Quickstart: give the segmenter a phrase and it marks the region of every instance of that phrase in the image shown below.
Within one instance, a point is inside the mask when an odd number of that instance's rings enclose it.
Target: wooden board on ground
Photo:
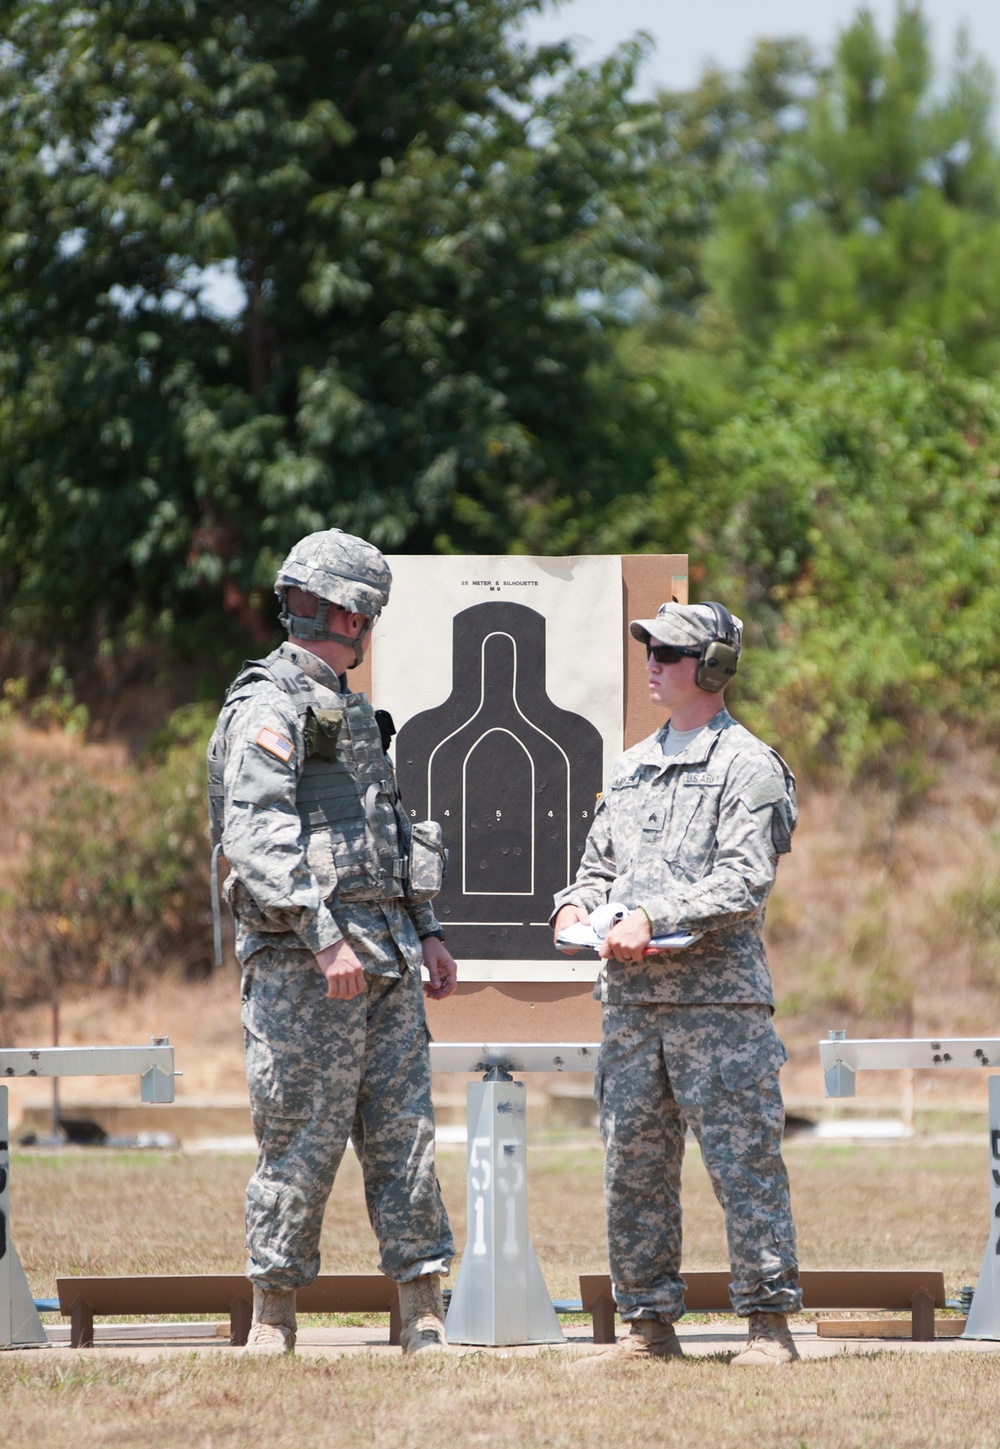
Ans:
[[[933,1270],[803,1270],[799,1274],[804,1310],[858,1310],[910,1311],[910,1335],[914,1340],[929,1341],[935,1337],[935,1308],[945,1308],[944,1272]],[[583,1312],[592,1314],[594,1342],[614,1342],[616,1309],[609,1274],[587,1274],[579,1277]],[[726,1270],[683,1271],[686,1286],[684,1300],[688,1311],[733,1312],[729,1292],[731,1276]]]
[[[60,1312],[71,1319],[71,1346],[88,1347],[94,1344],[94,1315],[145,1316],[156,1314],[203,1314],[230,1313],[230,1342],[240,1344],[246,1343],[252,1316],[253,1288],[246,1276],[233,1274],[137,1275],[132,1276],[56,1278]],[[310,1286],[297,1290],[296,1307],[302,1313],[390,1313],[390,1342],[398,1343],[400,1327],[397,1284],[383,1275],[320,1275]]]
[[[911,1319],[879,1320],[849,1320],[820,1320],[817,1324],[818,1337],[833,1338],[866,1338],[909,1339],[913,1336]],[[934,1323],[934,1338],[959,1337],[964,1332],[965,1318],[935,1318]]]

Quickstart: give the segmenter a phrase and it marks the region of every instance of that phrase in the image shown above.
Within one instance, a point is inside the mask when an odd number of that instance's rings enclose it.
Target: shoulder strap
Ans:
[[[226,703],[234,702],[248,686],[260,683],[271,683],[279,688],[292,699],[302,703],[312,698],[311,682],[295,664],[279,655],[263,659],[246,661],[227,692]]]

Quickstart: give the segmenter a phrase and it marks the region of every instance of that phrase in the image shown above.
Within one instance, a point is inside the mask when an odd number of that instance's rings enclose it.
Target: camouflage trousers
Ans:
[[[324,1212],[349,1135],[362,1167],[368,1214],[379,1243],[381,1271],[402,1282],[430,1272],[446,1272],[455,1249],[435,1170],[428,1039],[419,971],[407,969],[399,979],[369,974],[366,991],[349,1001],[326,998],[326,981],[309,952],[265,949],[254,954],[245,977],[243,1012],[246,1069],[258,1158],[246,1192],[247,1277],[271,1288],[294,1288],[310,1284],[320,1269],[320,1237]]]
[[[788,1313],[801,1307],[788,1180],[780,1149],[784,1115],[777,1070],[787,1057],[764,1006],[641,1005],[604,1006],[603,1031],[595,1088],[606,1151],[605,1188],[609,1253],[616,1302],[623,1319],[651,1318],[673,1323],[683,1314],[681,1175],[686,1126],[695,1134],[717,1198],[724,1210],[732,1279],[729,1292],[735,1311],[743,1317],[756,1310]]]

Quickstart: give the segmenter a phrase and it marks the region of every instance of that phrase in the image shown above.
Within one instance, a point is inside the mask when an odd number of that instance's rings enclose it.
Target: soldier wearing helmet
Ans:
[[[420,966],[428,968],[427,993],[438,1000],[453,992],[457,971],[430,903],[440,884],[440,831],[431,821],[411,826],[400,801],[377,721],[365,695],[350,691],[345,674],[363,659],[375,620],[389,599],[392,573],[377,547],[333,528],[311,534],[297,543],[278,571],[275,586],[288,639],[264,659],[246,663],[228,692],[208,753],[212,838],[231,868],[224,890],[236,920],[236,951],[241,965],[246,1067],[259,1158],[246,1195],[247,1272],[254,1286],[254,1316],[248,1351],[279,1353],[295,1348],[295,1291],[317,1277],[323,1212],[349,1136],[362,1163],[372,1226],[379,1240],[382,1270],[399,1284],[404,1352],[445,1347],[440,1278],[450,1265],[454,1245],[434,1169],[434,1131]]]
[[[360,663],[370,629],[388,602],[392,574],[381,552],[365,541],[337,530],[329,530],[309,535],[296,544],[278,571],[274,589],[282,605],[279,621],[292,637],[307,641],[334,641],[349,647],[354,655],[353,667]],[[363,621],[356,633],[337,633],[330,625],[330,610],[359,614]],[[303,594],[311,597],[305,603],[308,613],[295,613]]]

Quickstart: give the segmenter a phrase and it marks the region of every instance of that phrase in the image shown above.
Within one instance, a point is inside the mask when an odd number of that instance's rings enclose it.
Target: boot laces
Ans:
[[[781,1342],[787,1334],[787,1326],[781,1315],[771,1314],[761,1311],[751,1313],[750,1332],[750,1338]]]

